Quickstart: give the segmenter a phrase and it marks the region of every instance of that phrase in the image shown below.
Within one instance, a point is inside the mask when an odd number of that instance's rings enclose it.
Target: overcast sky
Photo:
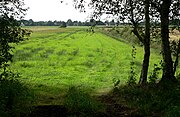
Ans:
[[[73,7],[73,3],[71,2],[74,0],[63,0],[66,2],[61,3],[60,1],[62,0],[24,0],[26,7],[29,7],[29,11],[28,9],[27,14],[25,17],[25,19],[33,19],[35,21],[46,21],[50,20],[55,21],[53,20],[63,21],[67,21],[68,19],[72,19],[74,21],[76,20],[81,21],[85,21],[88,17],[90,12],[88,9],[88,13],[81,13]]]

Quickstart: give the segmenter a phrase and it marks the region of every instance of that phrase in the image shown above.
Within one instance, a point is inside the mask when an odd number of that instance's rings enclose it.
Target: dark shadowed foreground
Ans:
[[[114,88],[114,89],[107,94],[102,95],[98,96],[91,96],[74,87],[70,89],[69,90],[64,103],[63,105],[43,105],[35,106],[28,115],[28,117],[163,117],[177,117],[180,115],[179,111],[180,105],[179,99],[180,101],[180,92],[179,88],[173,88],[175,87],[179,87],[179,84],[178,84],[170,89],[165,89],[163,86],[162,88],[154,84],[152,86],[152,84],[144,88],[135,85],[133,86],[122,86]]]

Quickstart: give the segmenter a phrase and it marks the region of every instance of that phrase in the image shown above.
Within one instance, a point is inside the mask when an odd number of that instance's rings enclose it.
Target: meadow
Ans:
[[[65,95],[70,87],[77,87],[82,90],[91,94],[92,95],[100,95],[105,94],[112,89],[115,83],[119,80],[121,85],[126,83],[130,72],[130,63],[132,60],[131,52],[132,50],[132,44],[128,43],[121,42],[113,38],[103,34],[97,31],[94,33],[87,31],[88,27],[71,27],[67,28],[51,27],[24,27],[33,31],[29,40],[27,40],[15,46],[13,61],[11,65],[11,69],[20,75],[19,80],[25,84],[29,87],[34,90],[36,100],[35,104],[40,105],[46,105],[51,104],[55,105],[62,104]],[[141,69],[141,65],[143,56],[143,48],[139,46],[136,46],[135,72],[137,73],[137,79],[139,78],[139,74]],[[149,74],[150,75],[153,70],[154,64],[160,64],[161,56],[157,50],[152,50]]]

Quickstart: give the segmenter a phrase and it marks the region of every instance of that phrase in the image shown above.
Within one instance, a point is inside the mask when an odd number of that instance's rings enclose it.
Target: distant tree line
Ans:
[[[53,21],[34,21],[31,19],[27,20],[21,20],[21,24],[25,26],[60,26],[64,25],[69,26],[92,26],[92,22],[94,26],[94,21],[96,25],[114,25],[116,24],[114,20],[110,21],[103,21],[105,22],[101,21],[96,21],[93,19],[92,19],[88,21],[80,22],[82,21],[73,21],[70,19],[69,18],[66,22],[64,21],[55,21],[57,20]]]
[[[106,20],[107,21],[101,21],[99,20],[97,21],[93,19],[91,19],[88,21],[80,22],[82,21],[73,21],[70,19],[69,18],[66,22],[64,21],[60,21],[54,20],[56,21],[49,21],[51,20],[47,21],[34,21],[31,19],[27,20],[23,20],[19,21],[21,22],[21,25],[26,26],[65,26],[63,25],[70,26],[87,26],[102,25],[111,26],[120,25],[120,22],[119,21],[115,22],[114,19],[110,21]],[[121,25],[128,24],[126,23],[121,23]]]
[[[129,23],[120,23],[119,21],[115,21],[113,18],[111,21],[105,20],[107,21],[97,21],[93,19],[91,19],[88,21],[80,22],[82,21],[73,21],[70,19],[69,18],[66,22],[64,21],[56,21],[58,20],[52,21],[34,21],[31,19],[27,20],[21,20],[21,24],[24,26],[60,26],[64,27],[69,26],[88,26],[97,25],[112,26],[125,25]],[[180,20],[179,20],[175,19],[177,20],[172,20],[170,21],[170,25],[175,25],[180,24]],[[143,25],[146,23],[142,22],[141,21],[141,25]]]

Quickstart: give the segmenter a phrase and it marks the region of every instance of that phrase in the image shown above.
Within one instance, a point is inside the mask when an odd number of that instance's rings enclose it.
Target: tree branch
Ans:
[[[139,34],[138,30],[138,26],[134,19],[134,15],[133,10],[132,0],[130,0],[129,2],[131,9],[130,7],[131,21],[132,23],[134,27],[133,26],[134,30],[133,28],[133,33],[138,37],[139,41],[141,41],[144,45],[144,40],[142,36]]]
[[[161,7],[158,6],[155,2],[151,1],[150,2],[151,6],[154,7],[159,13],[161,11]]]

